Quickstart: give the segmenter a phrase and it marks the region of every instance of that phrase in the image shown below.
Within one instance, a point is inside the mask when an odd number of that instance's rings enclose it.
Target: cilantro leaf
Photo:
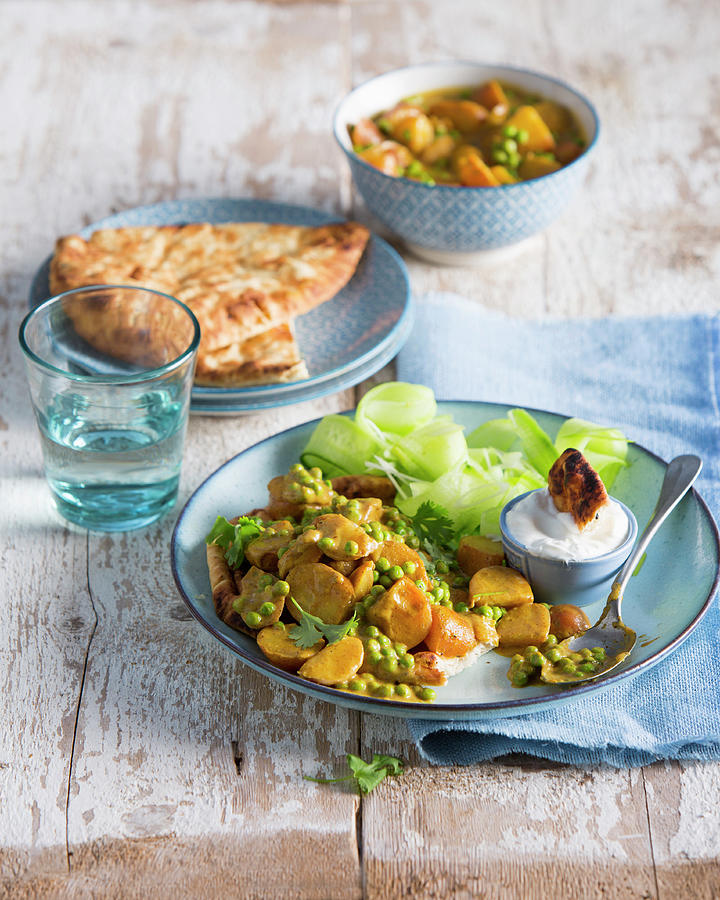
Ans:
[[[411,519],[413,527],[418,537],[423,543],[428,544],[434,549],[449,544],[453,537],[455,532],[454,524],[447,510],[442,506],[428,499],[420,505],[415,514]]]
[[[218,545],[224,549],[227,562],[232,566],[237,566],[244,562],[246,545],[266,529],[260,518],[244,516],[240,517],[235,526],[222,516],[218,516],[214,525],[205,539],[206,543]]]
[[[304,776],[305,779],[317,783],[335,783],[354,780],[361,793],[366,794],[373,790],[389,775],[395,776],[403,774],[404,768],[401,760],[392,756],[375,754],[371,762],[367,763],[359,757],[352,754],[347,754],[347,762],[352,774],[344,777],[332,779],[313,778],[309,776]]]
[[[289,598],[301,615],[301,619],[297,626],[289,631],[289,636],[300,648],[308,648],[313,646],[323,637],[330,643],[337,642],[347,635],[353,625],[357,623],[357,617],[356,613],[347,621],[339,625],[332,625],[324,623],[320,618],[309,613],[302,609],[293,598]]]

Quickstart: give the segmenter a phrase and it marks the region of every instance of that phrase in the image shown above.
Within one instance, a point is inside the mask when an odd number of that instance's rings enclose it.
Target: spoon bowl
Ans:
[[[561,658],[556,661],[546,660],[541,669],[541,680],[546,683],[572,684],[593,679],[606,674],[620,664],[632,650],[636,642],[636,633],[624,624],[621,615],[621,607],[625,588],[652,539],[668,516],[694,483],[702,468],[702,461],[695,455],[683,455],[672,460],[667,468],[657,503],[648,523],[637,544],[620,571],[614,582],[602,614],[597,623],[578,636],[567,638],[557,646]],[[579,659],[574,668],[562,661],[591,650],[593,659],[599,663],[586,672],[579,668],[583,664]]]

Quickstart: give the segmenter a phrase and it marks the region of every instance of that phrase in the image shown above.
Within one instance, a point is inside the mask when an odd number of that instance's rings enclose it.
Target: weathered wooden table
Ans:
[[[515,62],[559,75],[595,99],[603,122],[602,140],[580,197],[562,219],[530,244],[512,266],[440,270],[407,258],[415,292],[444,287],[516,315],[598,315],[716,309],[720,234],[718,49],[720,20],[713,2],[603,2],[428,0],[289,3],[172,0],[0,0],[0,230],[1,371],[0,442],[2,553],[0,791],[0,870],[3,896],[142,897],[549,897],[720,897],[720,765],[660,763],[636,770],[576,769],[518,757],[464,769],[427,767],[419,760],[402,722],[349,712],[281,689],[242,665],[191,621],[171,581],[168,546],[175,514],[145,531],[111,537],[65,526],[51,507],[15,336],[33,273],[56,239],[116,210],[165,199],[201,196],[254,196],[303,203],[368,220],[352,193],[348,170],[329,133],[332,108],[353,83],[407,62],[456,57]],[[281,428],[354,405],[358,393],[349,390],[322,400],[247,417],[190,420],[180,502],[224,459]],[[315,786],[302,775],[338,774],[346,752],[399,754],[409,762],[408,772],[361,800],[348,788]]]

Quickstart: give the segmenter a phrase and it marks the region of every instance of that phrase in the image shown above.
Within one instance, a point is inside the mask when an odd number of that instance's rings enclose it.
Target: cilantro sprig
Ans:
[[[380,784],[388,776],[397,776],[402,774],[404,770],[403,762],[398,758],[387,755],[375,754],[371,762],[366,762],[359,757],[352,754],[347,754],[347,763],[351,774],[343,777],[330,779],[316,778],[308,776],[303,776],[306,780],[322,784],[346,782],[354,780],[361,794],[367,794]]]
[[[206,543],[218,545],[224,549],[227,562],[233,566],[238,566],[244,561],[247,544],[266,529],[260,518],[244,516],[239,518],[237,524],[233,525],[224,516],[218,516],[211,530],[205,539]]]
[[[410,517],[413,528],[422,545],[423,549],[435,559],[443,559],[450,563],[454,562],[455,557],[448,549],[455,535],[455,526],[446,508],[428,499],[419,506],[414,516]]]
[[[352,617],[345,622],[339,625],[326,624],[319,618],[307,612],[301,608],[294,598],[289,598],[301,615],[300,623],[288,632],[291,639],[301,648],[309,648],[314,646],[321,638],[325,638],[328,643],[334,643],[340,640],[348,634],[352,626],[357,623],[357,616],[355,612]]]

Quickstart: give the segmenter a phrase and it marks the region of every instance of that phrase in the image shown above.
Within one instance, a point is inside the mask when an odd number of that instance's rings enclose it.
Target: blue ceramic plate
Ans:
[[[271,666],[250,638],[231,629],[215,616],[206,567],[204,538],[217,515],[232,516],[266,503],[266,482],[296,462],[315,424],[311,422],[278,434],[254,446],[225,463],[196,490],[183,509],[173,534],[171,551],[172,567],[176,583],[189,609],[202,625],[251,667],[288,686],[315,697],[355,709],[396,716],[443,720],[492,718],[538,711],[601,691],[656,664],[679,646],[701,619],[708,608],[718,582],[719,545],[717,528],[706,506],[695,490],[688,494],[661,529],[648,550],[646,561],[627,589],[623,611],[626,624],[637,632],[640,640],[626,661],[606,677],[572,689],[546,685],[513,690],[506,677],[509,660],[491,652],[437,690],[437,700],[434,704],[411,703],[361,696],[317,685]],[[613,485],[612,493],[633,511],[643,530],[655,505],[666,464],[638,445],[630,445],[629,463]],[[506,416],[509,407],[490,403],[440,402],[440,413],[449,414],[469,430],[490,419]],[[553,436],[564,418],[555,414],[532,410],[541,425]],[[597,620],[606,600],[600,596],[595,604],[584,608],[591,621]]]
[[[297,319],[295,325],[296,337],[309,373],[309,378],[298,382],[242,388],[195,387],[192,392],[193,410],[202,402],[206,409],[209,403],[225,413],[263,408],[318,397],[340,389],[336,384],[343,375],[343,387],[351,386],[376,371],[400,349],[399,335],[408,335],[412,307],[407,272],[402,259],[385,241],[373,235],[351,281],[331,300]],[[227,222],[258,221],[313,226],[338,221],[338,217],[313,208],[253,199],[202,198],[168,202],[127,210],[92,224],[79,233],[87,239],[97,229],[196,222],[223,223]],[[49,258],[36,273],[30,292],[30,305],[35,306],[49,296]],[[392,345],[396,349],[389,358],[386,353]]]

